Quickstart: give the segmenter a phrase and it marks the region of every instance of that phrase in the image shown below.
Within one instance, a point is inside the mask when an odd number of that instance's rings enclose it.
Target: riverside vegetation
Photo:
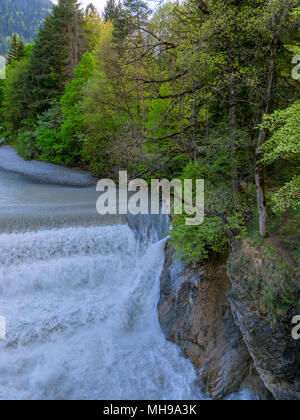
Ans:
[[[161,2],[150,10],[148,4],[141,0],[108,1],[103,14],[99,14],[92,4],[82,11],[77,0],[60,0],[45,20],[33,44],[24,45],[21,37],[15,35],[8,53],[7,79],[0,82],[1,126],[5,127],[8,140],[25,159],[34,159],[87,169],[96,176],[116,178],[120,169],[127,170],[132,177],[155,178],[204,178],[206,183],[206,218],[201,226],[185,226],[186,215],[174,216],[171,237],[178,253],[191,264],[209,256],[211,252],[226,253],[233,239],[252,233],[268,239],[268,243],[295,265],[300,265],[299,244],[300,172],[300,83],[292,77],[293,57],[300,54],[300,3],[296,0],[187,0],[181,3]]]

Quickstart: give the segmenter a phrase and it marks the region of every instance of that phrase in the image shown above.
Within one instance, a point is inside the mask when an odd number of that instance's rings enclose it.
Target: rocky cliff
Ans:
[[[278,255],[272,247],[261,244],[254,244],[249,240],[243,240],[242,243],[236,245],[231,254],[228,261],[228,272],[232,285],[232,290],[230,301],[233,315],[253,360],[256,368],[265,385],[278,400],[300,400],[300,342],[292,339],[292,320],[293,316],[300,313],[300,282],[299,273],[288,266]]]
[[[166,249],[166,260],[161,279],[161,295],[158,309],[161,326],[167,338],[176,343],[181,347],[185,356],[189,358],[197,370],[204,392],[213,399],[222,399],[243,389],[248,389],[261,399],[270,399],[271,395],[264,386],[256,371],[251,357],[238,327],[235,322],[232,312],[228,294],[231,289],[231,284],[226,273],[226,258],[220,259],[213,259],[208,263],[193,269],[186,269],[177,258],[173,248],[168,245]]]

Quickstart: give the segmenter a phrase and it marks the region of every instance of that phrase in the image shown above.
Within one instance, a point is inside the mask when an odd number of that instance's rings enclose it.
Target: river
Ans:
[[[159,295],[159,281],[164,259],[165,237],[161,234],[167,224],[162,216],[131,220],[129,225],[124,217],[99,217],[95,210],[96,194],[94,185],[81,188],[37,182],[23,175],[0,170],[0,316],[6,317],[7,335],[5,340],[0,340],[0,399],[22,400],[33,399],[202,399],[197,382],[195,371],[190,362],[182,357],[177,346],[165,340],[158,323],[157,306]]]

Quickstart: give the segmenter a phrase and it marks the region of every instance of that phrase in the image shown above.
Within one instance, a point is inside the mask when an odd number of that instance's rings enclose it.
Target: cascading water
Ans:
[[[128,224],[83,227],[80,220],[73,227],[71,222],[64,227],[22,232],[0,234],[0,315],[5,316],[7,324],[7,340],[0,340],[0,399],[201,399],[194,369],[189,362],[181,356],[178,348],[165,340],[158,323],[157,306],[159,295],[159,281],[164,259],[165,239],[159,239],[161,233],[146,220],[139,219],[136,227],[131,229]]]

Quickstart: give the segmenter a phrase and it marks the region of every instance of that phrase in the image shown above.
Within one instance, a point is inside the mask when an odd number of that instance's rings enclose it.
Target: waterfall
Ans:
[[[160,291],[160,279],[165,257],[165,246],[169,223],[168,216],[115,216],[98,216],[95,206],[97,198],[95,187],[77,188],[71,182],[85,182],[85,177],[72,171],[63,173],[63,178],[70,186],[42,184],[19,174],[2,170],[0,161],[0,317],[6,317],[6,340],[0,340],[0,399],[147,399],[204,399],[200,392],[199,379],[192,364],[183,357],[180,348],[166,340],[159,325],[157,307]],[[254,399],[253,395],[245,391],[228,397],[230,399]],[[47,168],[38,164],[39,175],[48,174]],[[52,169],[52,175],[61,175],[61,168]],[[9,160],[2,156],[2,163],[9,164]],[[173,280],[176,288],[176,274]]]
[[[197,399],[201,399],[195,371],[190,362],[182,357],[177,346],[165,340],[159,325],[157,311],[160,276],[164,261],[166,219],[147,219],[131,219],[128,224],[101,226],[71,226],[22,232],[0,234],[0,315],[6,316],[7,328],[7,339],[0,341],[0,399]]]

